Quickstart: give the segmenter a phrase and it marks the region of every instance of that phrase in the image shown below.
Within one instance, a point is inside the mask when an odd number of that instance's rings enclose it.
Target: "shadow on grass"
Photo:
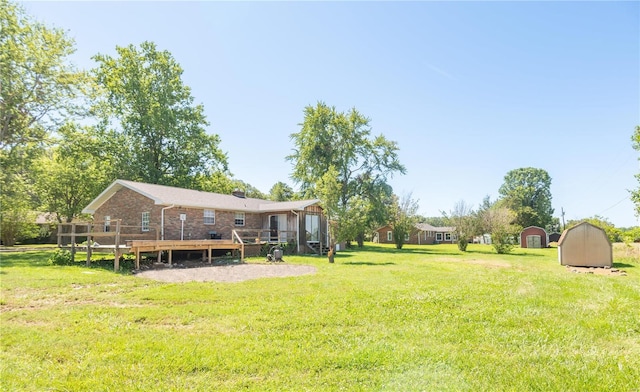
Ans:
[[[501,254],[507,256],[530,257],[546,257],[546,256],[542,254],[524,253],[511,251],[513,252]],[[491,255],[499,255],[498,253],[494,251],[475,250],[471,250],[466,252],[467,253],[471,254],[473,253]]]
[[[342,263],[340,264],[349,265],[358,265],[377,266],[394,265],[397,263],[389,262],[383,262],[379,263],[371,262],[360,262],[357,261],[353,262],[348,262]]]
[[[24,251],[0,252],[0,267],[4,268],[19,267],[43,267],[62,266],[75,267],[89,269],[101,269],[112,272],[114,268],[114,259],[110,258],[92,259],[90,267],[86,267],[86,262],[85,255],[76,255],[75,262],[57,265],[58,264],[52,264],[49,260],[55,251],[50,250],[48,251]],[[121,258],[120,263],[121,270],[116,273],[121,274],[130,274],[134,264],[134,260],[130,258]]]
[[[353,253],[362,252],[373,252],[377,253],[400,254],[413,254],[436,255],[462,255],[464,252],[446,252],[441,249],[437,249],[438,245],[418,245],[426,248],[406,248],[398,249],[394,247],[389,247],[369,246],[365,245],[364,247],[360,248],[354,247],[345,249],[345,252],[355,252]]]
[[[11,252],[0,252],[0,266],[5,267],[45,267],[51,265],[48,260],[53,253],[53,251],[13,251]]]
[[[613,265],[614,268],[633,268],[637,267],[636,265],[624,263],[614,262]]]

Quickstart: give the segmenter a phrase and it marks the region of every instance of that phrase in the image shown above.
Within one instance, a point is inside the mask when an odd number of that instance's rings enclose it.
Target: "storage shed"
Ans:
[[[549,241],[547,232],[543,228],[535,226],[530,226],[522,230],[520,234],[520,244],[521,248],[547,248]]]
[[[565,230],[562,234],[558,243],[558,256],[560,264],[564,265],[588,267],[611,267],[613,263],[612,246],[604,230],[587,222],[583,222],[571,228]]]
[[[561,234],[556,232],[549,234],[549,243],[556,242],[556,244],[559,240],[561,236]]]

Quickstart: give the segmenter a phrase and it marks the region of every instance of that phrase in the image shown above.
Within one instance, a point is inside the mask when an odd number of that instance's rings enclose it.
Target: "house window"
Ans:
[[[150,212],[142,212],[141,226],[141,230],[144,232],[148,232],[149,231],[150,219]]]
[[[436,233],[436,241],[442,241],[443,237],[443,233]]]
[[[209,210],[205,209],[204,211],[203,220],[205,225],[211,225],[215,224],[215,211],[213,210]]]
[[[455,233],[451,235],[452,242],[453,241],[457,241],[457,236]]]
[[[110,216],[105,216],[104,219],[104,232],[110,232],[110,223],[111,219]]]
[[[445,233],[445,241],[451,241],[451,233]]]
[[[387,234],[387,240],[388,242],[392,242],[393,240],[393,233],[392,231],[388,231]]]
[[[429,237],[433,237],[434,235],[433,231],[426,231],[425,234],[425,240]]]
[[[236,226],[244,226],[245,224],[245,213],[243,212],[236,212],[234,221]]]
[[[404,239],[405,241],[409,241],[410,237],[410,234],[408,233],[406,233],[404,237],[405,237]]]

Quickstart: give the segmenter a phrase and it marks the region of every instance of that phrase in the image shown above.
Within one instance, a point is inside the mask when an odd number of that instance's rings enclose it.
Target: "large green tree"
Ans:
[[[114,178],[114,156],[109,145],[90,127],[81,128],[75,124],[69,122],[58,130],[58,139],[55,145],[44,154],[34,167],[34,172],[36,176],[36,189],[43,211],[54,213],[59,222],[70,222],[75,218],[80,216],[82,209],[112,182]]]
[[[216,135],[207,134],[205,128],[208,124],[205,117],[203,105],[194,105],[194,99],[188,86],[184,85],[181,76],[184,71],[168,51],[157,50],[155,43],[144,42],[139,46],[116,47],[117,56],[101,55],[93,56],[99,65],[94,71],[97,83],[103,91],[103,97],[95,107],[102,119],[101,125],[106,129],[113,129],[123,136],[124,142],[120,150],[119,176],[128,179],[153,183],[192,188],[198,187],[198,177],[227,171],[227,156],[219,148],[220,138]]]
[[[509,171],[505,176],[503,185],[499,189],[503,205],[512,210],[515,214],[515,219],[514,223],[522,227],[534,226],[545,227],[552,222],[553,217],[552,198],[550,189],[551,185],[551,178],[545,170],[541,169],[528,167],[529,168],[521,168]]]
[[[635,175],[637,179],[639,184],[637,189],[631,191],[631,199],[635,205],[635,212],[637,216],[640,216],[640,172]],[[636,126],[635,132],[632,136],[632,145],[635,150],[640,151],[640,126]]]
[[[296,196],[295,192],[289,185],[281,181],[277,181],[271,188],[269,192],[269,200],[278,201],[285,201],[294,200]]]
[[[252,185],[241,180],[234,178],[227,173],[219,171],[209,175],[199,175],[195,177],[193,188],[204,191],[225,194],[230,194],[235,191],[240,191],[244,192],[246,198],[268,199],[268,196]]]
[[[60,124],[67,118],[80,110],[81,97],[88,79],[85,73],[79,71],[68,61],[68,57],[75,52],[74,43],[62,29],[50,28],[34,20],[17,4],[4,0],[0,0],[0,148],[4,150],[29,142],[43,140],[47,130]]]
[[[307,106],[304,111],[304,118],[300,131],[291,135],[295,152],[286,158],[293,163],[293,172],[291,176],[300,186],[305,197],[320,197],[333,222],[335,235],[332,240],[341,241],[353,239],[353,230],[349,229],[349,214],[353,209],[361,210],[363,201],[371,202],[370,196],[365,190],[369,184],[377,184],[386,183],[387,179],[396,173],[405,173],[405,167],[398,161],[398,145],[381,135],[373,137],[368,119],[354,108],[345,113],[320,102],[313,106]],[[359,198],[358,205],[351,205],[355,197]]]
[[[34,189],[33,162],[39,158],[47,145],[49,133],[64,120],[80,112],[84,89],[88,80],[85,73],[78,71],[67,59],[74,51],[74,43],[63,30],[48,27],[34,20],[18,4],[4,0],[0,0],[0,168],[0,227],[3,243],[10,244],[29,237],[33,231],[33,212],[37,206],[37,197]]]

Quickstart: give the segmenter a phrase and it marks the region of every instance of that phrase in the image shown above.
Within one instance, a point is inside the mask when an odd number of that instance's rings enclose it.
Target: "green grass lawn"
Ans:
[[[507,391],[640,391],[640,262],[630,258],[615,260],[628,276],[607,276],[571,273],[558,264],[556,249],[527,250],[515,249],[512,255],[496,255],[489,246],[471,245],[464,255],[453,245],[407,246],[401,251],[382,245],[368,245],[364,249],[339,252],[334,265],[319,257],[287,256],[287,263],[317,266],[318,274],[289,278],[271,278],[235,283],[160,283],[102,268],[85,268],[81,259],[78,266],[52,266],[46,263],[51,251],[0,254],[1,390],[108,391],[124,390],[201,391],[244,390],[269,391],[337,390],[390,391],[494,390]]]

